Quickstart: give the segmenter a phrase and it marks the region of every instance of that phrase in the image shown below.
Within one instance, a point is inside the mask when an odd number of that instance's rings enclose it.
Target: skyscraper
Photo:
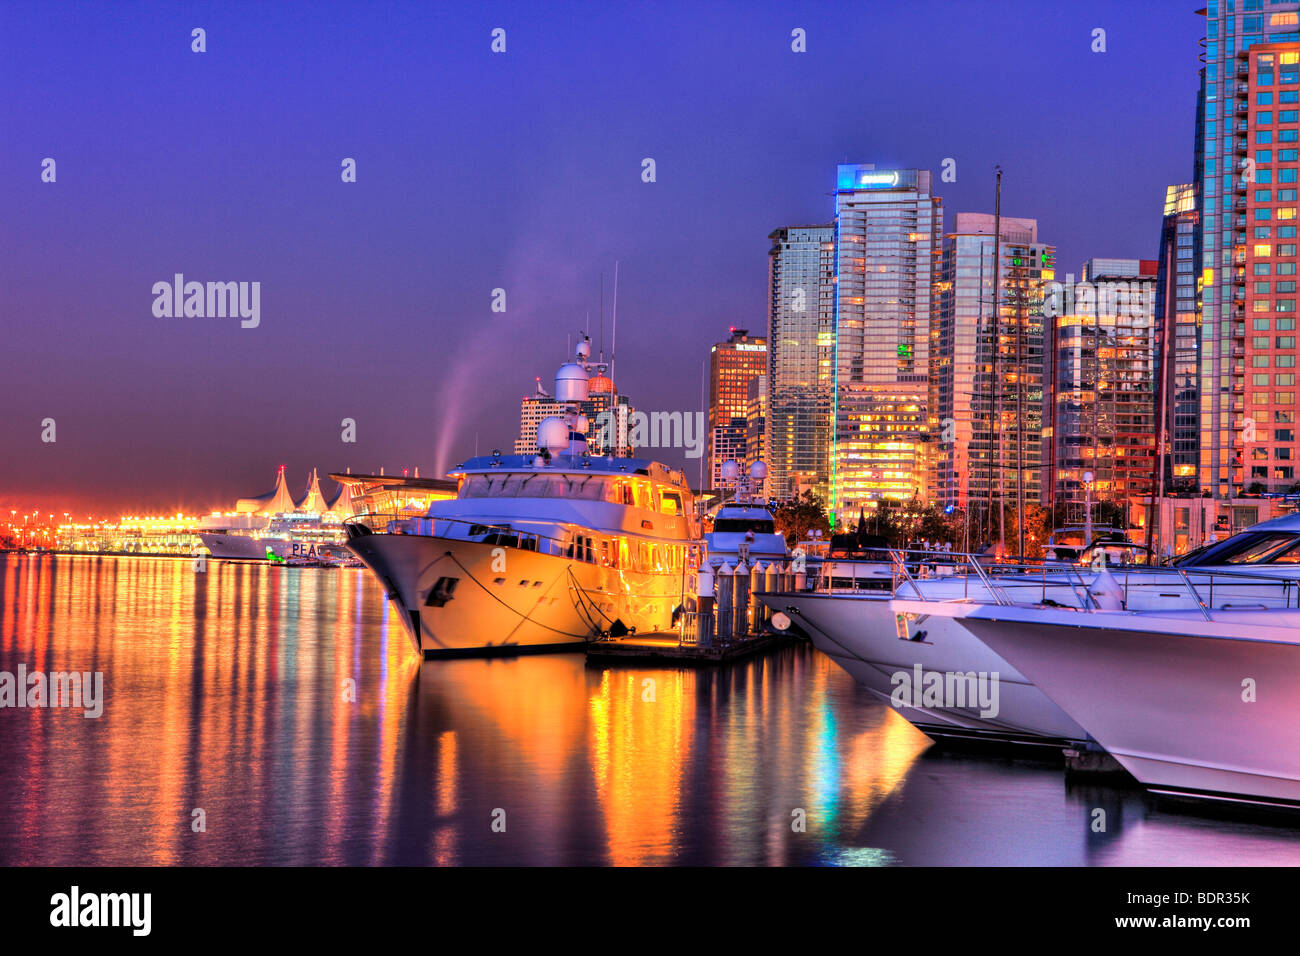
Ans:
[[[766,374],[750,379],[748,387],[744,459],[746,468],[758,461],[768,462],[766,443],[767,436],[766,421],[769,405],[768,380]],[[770,494],[770,471],[769,479],[765,479],[759,486],[750,486],[751,492],[765,497]]]
[[[766,338],[749,336],[748,330],[733,327],[729,338],[712,346],[710,357],[710,383],[708,407],[708,420],[710,432],[710,474],[713,488],[721,488],[721,465],[728,460],[744,460],[746,439],[746,420],[749,404],[749,381],[766,374],[768,360]]]
[[[1244,219],[1244,227],[1233,226],[1239,248],[1234,248],[1232,275],[1232,303],[1241,334],[1240,356],[1245,367],[1240,392],[1234,392],[1234,405],[1243,402],[1241,429],[1237,435],[1246,492],[1286,492],[1297,486],[1296,395],[1297,209],[1297,177],[1300,166],[1300,42],[1254,44],[1237,52],[1236,151],[1240,168],[1232,178],[1233,214]],[[1294,28],[1298,16],[1290,14],[1289,25]]]
[[[1162,491],[1168,495],[1199,494],[1197,475],[1199,436],[1198,320],[1197,305],[1201,275],[1198,254],[1198,216],[1195,184],[1170,185],[1166,192],[1155,293],[1155,311],[1158,333],[1161,337],[1157,432],[1162,435],[1166,450]]]
[[[1156,260],[1090,259],[1083,266],[1082,282],[1074,285],[1072,275],[1053,294],[1048,307],[1053,331],[1049,338],[1051,431],[1048,446],[1048,478],[1044,492],[1045,504],[1053,508],[1060,503],[1077,506],[1065,520],[1082,520],[1090,474],[1092,500],[1125,501],[1151,494],[1155,484],[1157,339],[1154,306],[1157,265]]]
[[[787,226],[770,233],[769,272],[768,374],[769,399],[767,433],[770,493],[776,497],[791,497],[810,489],[825,498],[829,495],[834,359],[835,225]]]
[[[933,495],[939,503],[974,509],[986,519],[991,502],[990,489],[1013,500],[1022,489],[1025,502],[1038,502],[1041,492],[1044,333],[1042,314],[1043,285],[1055,277],[1055,247],[1038,241],[1036,220],[1001,216],[1001,241],[995,243],[995,215],[959,212],[952,233],[944,237],[940,307],[931,359],[936,424]],[[993,322],[994,248],[1001,259],[997,323]]]
[[[830,511],[834,517],[853,514],[884,499],[907,500],[925,484],[923,444],[932,423],[929,368],[931,331],[938,307],[936,292],[941,245],[942,204],[931,192],[931,173],[914,169],[878,170],[869,165],[839,165],[836,188],[834,418]]]
[[[1295,245],[1279,235],[1256,236],[1256,229],[1281,227],[1279,219],[1252,219],[1258,208],[1249,204],[1274,202],[1249,198],[1257,191],[1283,187],[1282,173],[1295,174],[1297,144],[1291,136],[1299,71],[1294,46],[1276,46],[1300,42],[1300,3],[1265,3],[1261,0],[1208,0],[1196,144],[1202,271],[1201,315],[1199,484],[1202,490],[1222,499],[1240,494],[1248,482],[1243,463],[1248,319],[1276,314],[1276,309],[1247,314],[1246,283],[1273,281],[1253,276],[1254,267],[1272,266],[1288,256],[1279,249],[1290,246],[1293,261]],[[1266,483],[1285,483],[1286,460],[1257,459],[1252,442],[1251,468],[1264,468]],[[1285,409],[1272,397],[1253,411],[1268,412]],[[1251,52],[1269,43],[1268,61],[1262,61]],[[1271,183],[1259,183],[1259,172],[1266,171]],[[1257,108],[1270,115],[1263,123]],[[1266,355],[1252,346],[1251,355]],[[1268,246],[1267,255],[1254,247]]]

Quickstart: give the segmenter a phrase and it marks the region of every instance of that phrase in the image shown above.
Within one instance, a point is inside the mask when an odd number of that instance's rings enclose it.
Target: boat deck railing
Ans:
[[[1271,566],[1269,571],[1215,567],[1181,567],[1174,565],[1110,564],[1103,560],[1084,564],[1041,560],[992,561],[988,555],[948,552],[900,550],[892,552],[892,596],[906,586],[905,596],[921,600],[973,600],[980,603],[1064,605],[1086,610],[1100,610],[1117,601],[1122,608],[1134,609],[1135,602],[1145,608],[1174,607],[1180,598],[1210,621],[1212,609],[1255,609],[1300,607],[1300,570]],[[940,596],[928,593],[919,583],[937,579],[961,582],[961,591]]]
[[[595,559],[586,555],[593,547],[581,548],[573,537],[562,539],[539,530],[529,530],[528,526],[534,524],[554,529],[554,522],[534,522],[527,519],[512,519],[508,522],[493,522],[446,517],[430,517],[424,514],[376,513],[353,516],[343,523],[349,538],[372,534],[386,534],[448,537],[590,561]],[[574,554],[578,550],[583,550],[583,555]]]

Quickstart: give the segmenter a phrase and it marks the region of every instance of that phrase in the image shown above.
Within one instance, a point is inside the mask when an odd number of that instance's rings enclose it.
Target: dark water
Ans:
[[[1234,864],[1300,865],[1300,828],[1208,819],[1154,808],[1140,793],[1103,789],[1068,790],[1059,768],[945,754],[813,649],[801,647],[723,671],[586,667],[581,655],[420,663],[366,572],[210,564],[202,575],[181,559],[12,556],[0,559],[0,671],[101,671],[107,700],[98,720],[71,709],[0,709],[0,864]],[[1106,810],[1106,833],[1091,832],[1094,808]],[[207,831],[193,831],[194,809],[203,810]],[[796,810],[806,815],[806,832],[793,830]],[[355,702],[344,698],[348,679],[356,682]]]

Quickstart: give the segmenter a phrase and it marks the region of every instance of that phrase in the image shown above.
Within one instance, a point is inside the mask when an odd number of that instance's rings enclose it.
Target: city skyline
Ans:
[[[261,488],[281,463],[292,473],[413,468],[434,476],[479,449],[510,448],[518,429],[519,396],[564,359],[571,336],[603,317],[611,335],[614,262],[620,263],[617,383],[644,410],[696,410],[701,355],[731,327],[765,328],[769,234],[789,223],[824,223],[833,215],[834,167],[842,162],[928,170],[949,213],[992,210],[994,164],[1004,167],[1003,215],[1035,218],[1070,264],[1098,254],[1154,258],[1165,186],[1188,181],[1202,18],[1187,4],[1133,8],[1111,3],[1068,12],[1023,4],[1017,31],[1002,30],[986,5],[788,11],[780,6],[628,8],[547,19],[522,6],[486,17],[400,6],[387,24],[340,6],[336,16],[303,24],[289,12],[162,14],[129,34],[97,10],[45,13],[33,5],[6,5],[0,23],[13,45],[0,173],[14,187],[1,194],[8,348],[0,359],[8,400],[0,435],[6,454],[0,506],[161,513],[204,511]],[[193,282],[260,282],[260,320],[155,316],[153,287],[180,273]],[[1061,106],[1085,91],[1101,103],[1142,85],[1144,100],[1102,122],[1063,120]],[[915,71],[913,50],[870,40],[914,27],[924,21],[939,70]],[[507,29],[507,52],[492,54],[490,30]],[[206,29],[206,53],[191,52],[190,29]],[[694,475],[695,465],[670,448],[661,457]],[[662,49],[678,50],[679,70],[662,70]],[[356,159],[356,183],[340,180],[343,159]],[[42,183],[43,159],[57,160],[57,180]],[[320,94],[324,75],[339,77],[335,98]],[[807,52],[792,51],[793,29],[806,30]],[[41,442],[44,419],[56,420],[57,441]],[[1106,29],[1106,52],[1092,52],[1094,28]],[[356,443],[340,441],[346,418],[355,420]],[[643,159],[655,159],[655,182],[643,182]],[[506,312],[492,312],[495,289],[505,289]],[[947,159],[955,160],[956,182],[939,179]]]

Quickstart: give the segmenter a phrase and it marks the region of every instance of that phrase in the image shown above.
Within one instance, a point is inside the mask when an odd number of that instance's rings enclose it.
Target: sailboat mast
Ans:
[[[995,202],[995,227],[992,319],[993,383],[990,447],[990,513],[989,520],[992,525],[991,504],[995,486],[1001,482],[1003,453],[1001,411],[1002,385],[1002,373],[1000,331],[1000,195],[1002,171],[998,165],[996,177]],[[1005,499],[999,487],[997,492],[1000,554],[1005,556]],[[992,455],[992,442],[994,433],[997,437],[997,455]],[[998,481],[994,481],[994,465],[995,461]]]

